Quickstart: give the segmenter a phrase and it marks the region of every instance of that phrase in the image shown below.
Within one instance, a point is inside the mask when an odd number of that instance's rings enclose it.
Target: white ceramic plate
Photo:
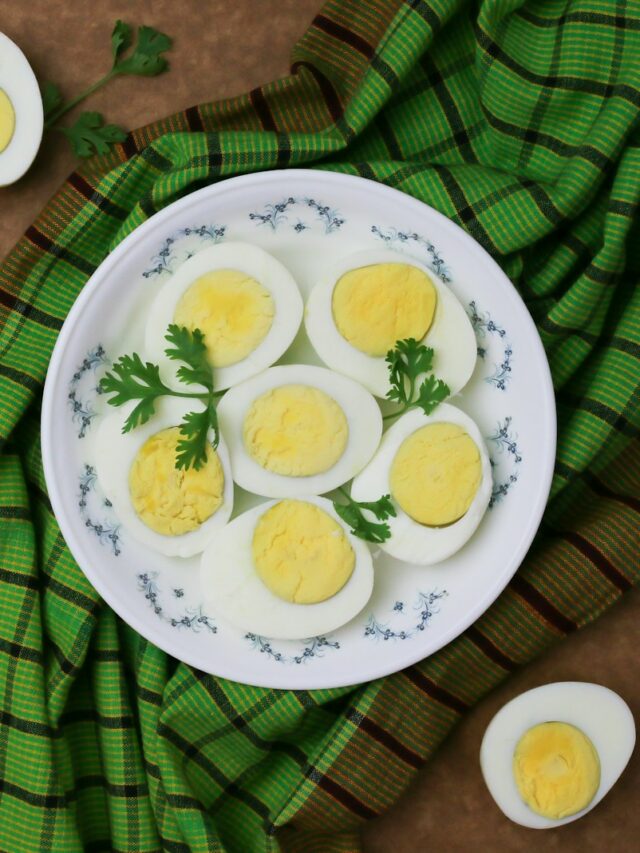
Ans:
[[[547,361],[533,322],[513,286],[488,254],[455,224],[417,200],[374,182],[324,171],[292,170],[237,177],[200,190],[165,208],[125,239],[95,272],[70,311],[53,353],[45,387],[42,421],[43,462],[51,501],[63,534],[77,562],[103,598],[131,626],[168,653],[204,671],[246,683],[277,688],[314,689],[359,683],[397,671],[435,652],[466,629],[494,601],[519,566],[537,530],[548,495],[554,462],[556,430],[554,399]],[[270,251],[291,270],[306,297],[314,282],[314,271],[331,256],[385,245],[427,264],[453,290],[468,311],[477,333],[479,358],[473,380],[453,402],[477,420],[492,456],[494,481],[492,505],[472,539],[455,556],[434,567],[419,567],[376,555],[374,593],[364,612],[333,634],[299,642],[275,641],[241,632],[204,609],[197,559],[183,560],[155,555],[129,537],[102,495],[90,461],[91,438],[105,401],[96,393],[97,383],[112,361],[141,341],[145,308],[159,284],[189,256],[210,244],[229,239],[250,241]],[[319,363],[302,331],[283,360]],[[236,513],[261,500],[236,490]]]

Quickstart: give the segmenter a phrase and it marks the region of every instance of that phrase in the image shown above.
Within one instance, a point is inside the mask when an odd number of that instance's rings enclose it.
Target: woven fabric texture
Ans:
[[[0,847],[8,851],[298,851],[306,853],[359,850],[358,826],[390,805],[464,712],[509,673],[610,606],[638,580],[640,298],[635,286],[640,268],[640,63],[640,5],[633,0],[330,0],[293,52],[290,76],[235,99],[197,106],[133,132],[112,154],[89,162],[72,175],[0,267]],[[558,404],[559,442],[552,496],[540,531],[523,566],[498,600],[475,625],[437,654],[401,673],[354,689],[289,692],[252,688],[214,678],[174,661],[128,628],[99,598],[70,555],[51,511],[42,472],[39,442],[40,399],[47,366],[61,324],[84,283],[113,247],[154,212],[188,192],[230,175],[303,164],[373,178],[420,198],[463,226],[502,266],[524,298],[537,324],[551,364]]]

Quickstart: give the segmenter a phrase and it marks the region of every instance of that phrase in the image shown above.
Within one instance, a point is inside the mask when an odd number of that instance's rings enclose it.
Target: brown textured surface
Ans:
[[[108,119],[129,129],[198,102],[234,95],[287,73],[289,50],[322,5],[320,0],[197,0],[140,2],[75,0],[71,3],[48,0],[1,0],[0,29],[22,46],[39,78],[55,81],[69,97],[102,74],[109,62],[109,34],[115,18],[156,26],[174,37],[170,73],[158,78],[122,78],[97,94],[84,107],[102,111]],[[640,592],[634,592],[596,624],[570,638],[494,692],[464,720],[393,810],[367,827],[365,835],[367,853],[408,853],[412,851],[536,851],[540,849],[621,853],[635,848],[632,839],[640,837],[640,811],[636,806],[640,775],[640,758],[636,755],[614,791],[587,818],[557,830],[542,833],[517,827],[502,816],[487,792],[479,771],[478,750],[485,727],[502,704],[525,689],[554,680],[593,680],[617,690],[630,704],[637,720],[640,709],[640,683],[637,676],[640,641]],[[31,172],[14,187],[0,190],[0,258],[7,252],[75,164],[64,139],[49,133]]]
[[[0,29],[22,48],[39,80],[56,82],[66,97],[72,97],[105,73],[111,62],[110,35],[115,19],[153,26],[172,36],[175,42],[169,55],[171,70],[156,78],[120,77],[63,118],[65,124],[84,109],[101,111],[107,119],[129,130],[197,103],[236,95],[288,73],[290,50],[322,5],[321,0],[142,0],[74,0],[68,3],[63,0],[0,0]],[[67,175],[72,171],[76,162],[65,139],[54,131],[46,134],[36,162],[27,175],[12,187],[0,189],[0,258],[4,257]]]

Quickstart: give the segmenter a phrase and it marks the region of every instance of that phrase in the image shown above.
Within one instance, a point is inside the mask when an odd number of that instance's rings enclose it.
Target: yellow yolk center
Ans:
[[[258,575],[271,592],[284,600],[299,604],[311,604],[323,601],[335,595],[349,579],[355,566],[355,554],[341,526],[321,508],[308,502],[296,500],[283,500],[273,506],[261,516],[256,526],[252,543],[253,560]]]
[[[4,151],[11,140],[15,129],[15,112],[11,101],[5,92],[0,89],[0,152]]]
[[[208,445],[206,462],[197,470],[193,468],[177,470],[175,466],[177,444],[181,439],[179,427],[171,427],[157,433],[147,440],[140,449],[129,471],[129,488],[134,509],[141,520],[155,532],[165,535],[181,535],[197,528],[217,511],[223,502],[224,475],[218,454]]]
[[[547,722],[533,727],[526,732],[516,746],[513,761],[513,771],[519,792],[524,801],[535,812],[550,819],[560,819],[574,814],[586,807],[596,794],[600,781],[600,765],[598,755],[590,739],[579,729],[569,724],[560,722]]]
[[[392,463],[390,473],[390,487],[393,496],[405,513],[419,523],[430,526],[440,526],[449,524],[461,518],[468,510],[480,485],[482,470],[479,448],[461,426],[450,423],[432,423],[418,429],[402,443]]]
[[[190,329],[199,328],[204,334],[209,358],[213,367],[225,367],[243,360],[263,341],[272,326],[275,310],[273,300],[268,290],[253,278],[233,268],[209,272],[197,279],[185,292],[178,303],[174,316],[174,322]]]
[[[339,332],[351,345],[370,356],[381,357],[394,347],[398,340],[413,338],[419,341],[426,335],[432,323],[436,308],[437,292],[431,279],[421,270],[408,264],[398,263],[382,263],[359,268],[349,271],[339,279],[333,291],[332,302],[333,317]]]
[[[343,454],[348,440],[348,425],[344,412],[335,400],[317,388],[304,385],[284,385],[265,393],[254,401],[244,421],[243,434],[245,447],[250,456],[262,467],[277,474],[296,477],[309,476],[324,472],[333,467]]]

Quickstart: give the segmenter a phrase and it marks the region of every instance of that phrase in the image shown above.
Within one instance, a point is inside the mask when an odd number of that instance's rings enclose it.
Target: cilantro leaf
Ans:
[[[450,390],[448,386],[444,381],[437,379],[431,374],[425,378],[419,389],[418,396],[414,404],[419,407],[428,415],[436,408],[438,404],[446,399],[450,395]]]
[[[119,126],[112,124],[105,124],[102,115],[97,112],[83,112],[71,128],[61,127],[60,129],[70,141],[75,154],[80,157],[89,157],[95,154],[107,154],[112,143],[124,141],[126,134]]]
[[[122,430],[124,434],[139,425],[146,423],[155,412],[155,402],[158,397],[171,393],[170,389],[166,387],[160,378],[158,366],[149,362],[143,363],[138,353],[131,355],[123,355],[113,366],[113,371],[106,374],[102,379],[99,386],[101,392],[114,395],[108,400],[109,404],[117,407],[136,399],[141,400],[127,418]]]
[[[165,338],[173,347],[165,349],[165,353],[170,359],[183,361],[187,366],[181,366],[177,372],[178,378],[186,384],[201,384],[211,392],[213,389],[213,381],[212,370],[207,357],[207,352],[203,333],[198,329],[190,330],[185,327],[181,327],[172,323],[168,328]]]
[[[217,447],[219,439],[216,399],[223,392],[214,392],[212,370],[206,359],[206,346],[202,332],[170,324],[165,339],[174,346],[165,350],[169,358],[184,361],[186,366],[179,367],[178,377],[183,383],[203,385],[207,390],[207,394],[177,391],[165,385],[161,379],[159,366],[149,362],[144,363],[137,353],[122,356],[100,382],[99,392],[112,395],[107,403],[117,407],[135,399],[139,401],[125,420],[122,432],[126,433],[137,426],[146,423],[155,412],[155,401],[162,396],[170,396],[192,398],[207,401],[204,409],[187,413],[180,426],[181,439],[178,443],[175,464],[177,469],[200,468],[206,460],[209,428],[214,431],[213,448]]]
[[[131,26],[121,20],[117,20],[111,36],[112,52],[115,64],[120,56],[132,44]]]
[[[396,516],[396,512],[388,494],[374,502],[357,502],[343,489],[339,489],[341,493],[349,502],[345,505],[334,500],[333,505],[336,512],[350,527],[352,534],[366,541],[379,544],[390,538],[391,534],[389,525],[383,522],[387,518]],[[365,516],[363,510],[370,512],[382,523],[376,523]]]
[[[169,36],[151,27],[142,26],[138,28],[137,41],[131,54],[121,60],[116,53],[113,70],[118,74],[149,76],[154,76],[163,72],[168,68],[168,61],[161,54],[171,48],[172,40]]]
[[[60,89],[54,84],[50,82],[45,82],[42,87],[42,93],[43,110],[45,119],[54,113],[60,106],[63,100]]]
[[[180,434],[185,437],[178,442],[176,458],[176,469],[186,469],[193,467],[198,471],[206,461],[207,456],[208,434],[210,426],[217,427],[217,416],[214,405],[210,402],[206,409],[198,412],[189,412],[184,418],[180,428]],[[216,434],[216,442],[214,446],[217,446],[217,431]]]
[[[400,405],[399,411],[384,415],[384,419],[394,418],[416,406],[422,408],[425,414],[429,414],[437,404],[448,397],[451,391],[444,382],[429,373],[433,367],[434,350],[419,343],[413,338],[397,341],[395,348],[387,353],[385,360],[388,366],[390,387],[386,395],[387,399]],[[416,387],[419,377],[428,374],[420,385],[416,393]]]

